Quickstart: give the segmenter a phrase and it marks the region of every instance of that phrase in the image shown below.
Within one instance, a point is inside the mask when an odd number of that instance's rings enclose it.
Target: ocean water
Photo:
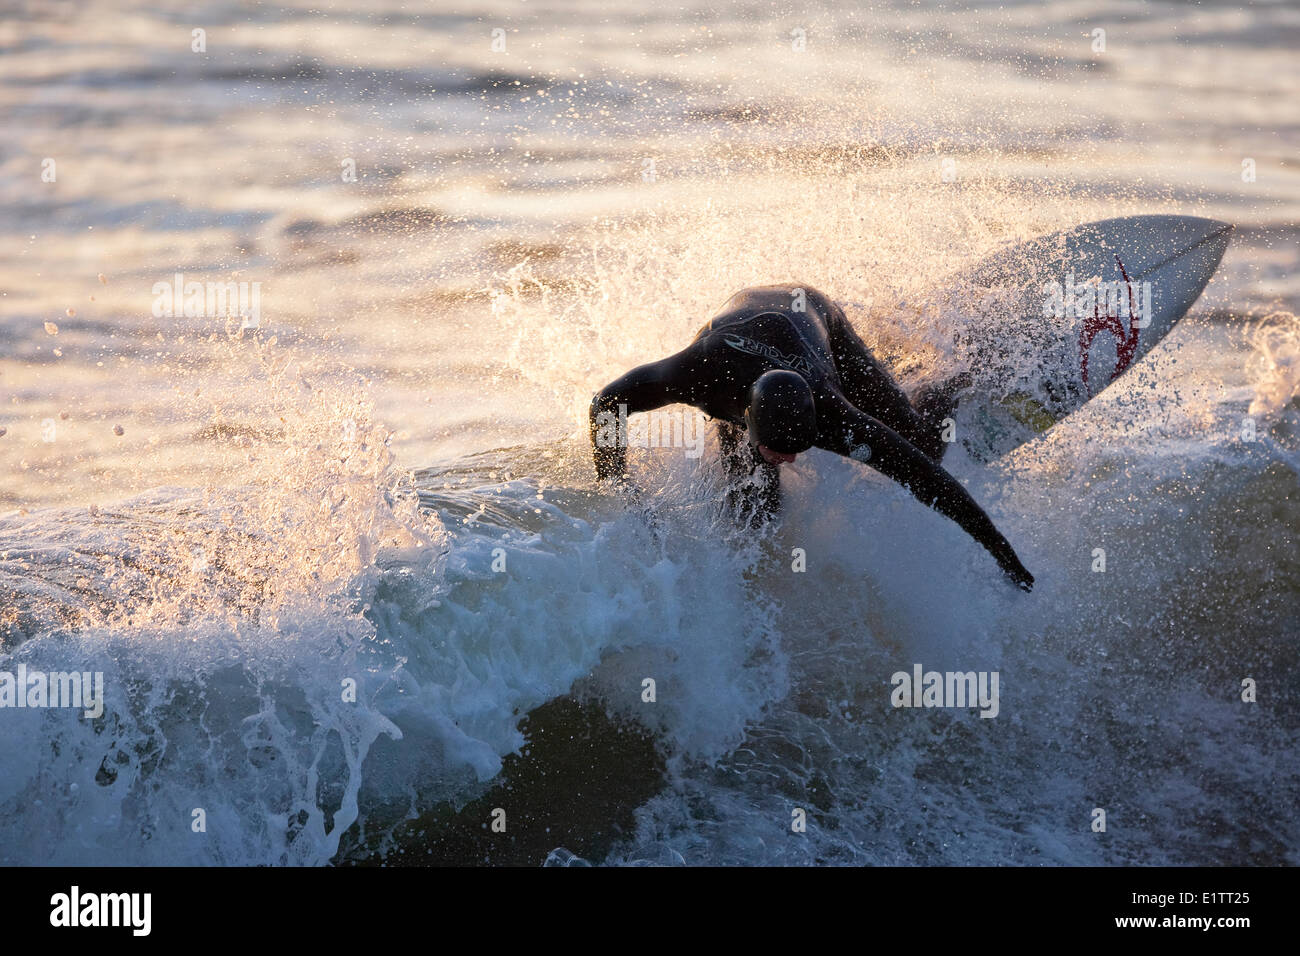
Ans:
[[[1300,529],[1300,171],[1300,10],[1286,3],[779,3],[331,2],[169,4],[90,0],[11,4],[0,27],[0,670],[103,672],[105,712],[0,707],[0,861],[10,864],[1293,864],[1298,862]],[[1219,272],[1191,313],[1128,376],[1040,439],[991,464],[954,452],[945,460],[1016,547],[1039,583],[1021,595],[961,530],[858,464],[813,451],[786,469],[782,520],[751,535],[723,509],[716,444],[632,451],[642,501],[634,507],[596,488],[584,428],[591,394],[631,366],[678,350],[730,294],[746,285],[799,280],[831,295],[908,388],[956,369],[934,293],[977,260],[1014,242],[1100,218],[1157,212],[1210,216],[1237,227]],[[893,672],[924,669],[999,672],[1000,712],[890,707]],[[243,307],[164,301],[175,282],[230,283]]]

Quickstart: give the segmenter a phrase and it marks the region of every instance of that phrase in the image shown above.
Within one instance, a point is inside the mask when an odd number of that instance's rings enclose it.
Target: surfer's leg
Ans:
[[[743,523],[757,528],[778,514],[780,507],[779,467],[766,462],[748,442],[745,429],[727,422],[718,422],[718,434],[724,470],[727,478],[726,498],[728,507]]]
[[[936,462],[940,460],[946,447],[941,438],[941,420],[932,419],[915,408],[890,374],[875,358],[839,308],[835,307],[827,324],[837,370],[847,399],[859,410],[872,416],[896,432]]]

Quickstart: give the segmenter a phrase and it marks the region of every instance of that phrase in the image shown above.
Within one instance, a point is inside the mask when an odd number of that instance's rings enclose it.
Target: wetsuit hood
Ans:
[[[796,372],[785,370],[771,370],[760,376],[752,387],[751,400],[745,415],[750,437],[756,443],[782,454],[796,454],[804,452],[814,444],[818,434],[815,405],[811,388],[805,379]]]

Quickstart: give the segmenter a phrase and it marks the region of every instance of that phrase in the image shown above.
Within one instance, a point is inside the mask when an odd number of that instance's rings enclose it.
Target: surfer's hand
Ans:
[[[1004,573],[1017,587],[1026,592],[1032,591],[1034,578],[1007,544],[1005,554],[997,555],[999,563]]]
[[[1026,592],[1031,592],[1034,584],[1034,578],[1030,572],[1017,560],[1014,566],[1008,566],[1004,565],[1003,569],[1007,576],[1017,587]]]
[[[1010,581],[1025,592],[1031,592],[1034,582],[1034,577],[1024,566],[1007,540],[1001,537],[996,541],[986,546]]]
[[[629,475],[624,474],[601,482],[602,486],[608,491],[618,495],[624,499],[629,510],[639,515],[653,531],[658,529],[658,517],[652,504],[648,502],[648,497],[638,484],[633,482]]]
[[[630,475],[624,473],[600,478],[597,485],[605,492],[623,496],[634,502],[638,500],[641,493],[639,488],[631,479]]]
[[[653,504],[648,497],[638,485],[629,481],[620,486],[627,503],[629,511],[637,515],[656,539],[661,535],[662,528],[659,516]]]

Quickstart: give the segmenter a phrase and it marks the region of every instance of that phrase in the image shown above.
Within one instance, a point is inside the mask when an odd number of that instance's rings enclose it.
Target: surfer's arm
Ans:
[[[668,404],[692,402],[693,349],[689,348],[672,356],[633,369],[601,390],[592,400],[589,412],[589,431],[597,477],[601,480],[626,478],[626,425],[628,416],[658,408]]]
[[[820,447],[864,463],[907,488],[921,502],[953,520],[992,554],[1008,577],[1024,590],[1030,590],[1034,579],[1020,561],[1009,542],[996,528],[991,520],[960,483],[924,453],[878,420],[845,403],[826,416],[828,428],[824,430]]]

